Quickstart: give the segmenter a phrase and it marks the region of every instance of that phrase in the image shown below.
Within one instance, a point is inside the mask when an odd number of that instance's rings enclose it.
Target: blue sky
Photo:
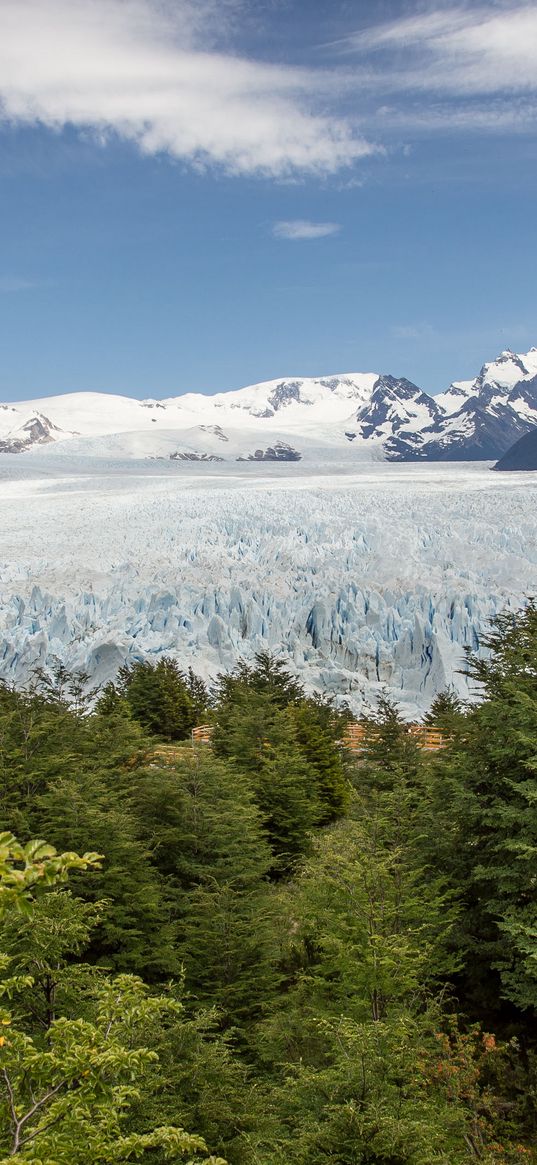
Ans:
[[[75,390],[112,391],[140,397],[216,391],[278,376],[373,370],[408,376],[430,392],[440,391],[451,379],[469,376],[506,346],[521,351],[537,343],[536,240],[537,3],[404,3],[394,0],[91,0],[0,0],[0,395],[4,401]]]

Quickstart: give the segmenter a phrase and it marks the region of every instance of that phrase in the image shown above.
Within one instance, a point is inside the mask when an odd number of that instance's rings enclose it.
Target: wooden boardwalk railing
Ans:
[[[192,745],[203,744],[210,744],[213,732],[213,727],[209,724],[202,724],[192,729]]]
[[[432,751],[436,751],[445,747],[446,743],[445,735],[439,729],[421,724],[414,724],[410,726],[410,731],[417,739],[418,745],[425,750]]]
[[[414,737],[419,747],[428,751],[437,751],[445,746],[445,738],[440,730],[418,723],[408,725],[409,734]],[[371,731],[364,723],[357,721],[348,725],[342,737],[342,744],[351,751],[357,753],[363,751],[367,734],[371,736]]]
[[[444,736],[440,730],[423,724],[415,723],[408,726],[409,733],[416,738],[417,745],[427,751],[436,751],[444,747],[446,742]],[[357,753],[363,751],[365,738],[368,731],[364,723],[357,721],[348,725],[343,735],[342,744],[351,751]],[[210,744],[213,732],[211,724],[202,724],[192,729],[192,742],[193,746],[197,745]]]

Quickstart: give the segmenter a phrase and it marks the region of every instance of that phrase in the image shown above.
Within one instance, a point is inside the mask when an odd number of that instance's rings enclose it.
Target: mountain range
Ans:
[[[0,406],[0,453],[22,453],[40,450],[104,457],[164,458],[177,461],[296,461],[321,455],[351,461],[370,458],[392,461],[443,460],[494,460],[503,455],[519,437],[537,428],[537,347],[521,355],[505,349],[494,361],[485,364],[474,380],[453,382],[446,392],[433,397],[405,378],[375,373],[351,373],[320,377],[275,380],[210,396],[190,393],[173,398],[140,400],[102,393],[80,392]]]

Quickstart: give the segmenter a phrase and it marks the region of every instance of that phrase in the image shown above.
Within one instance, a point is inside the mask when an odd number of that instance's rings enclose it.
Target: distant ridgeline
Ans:
[[[219,677],[213,689],[169,659],[123,667],[115,682],[88,696],[85,676],[40,672],[24,692],[0,684],[0,789],[4,832],[0,837],[0,1165],[110,1165],[122,1161],[216,1165],[476,1165],[535,1165],[537,1138],[537,609],[531,602],[523,613],[500,615],[489,629],[486,660],[467,655],[466,669],[481,693],[480,702],[466,707],[448,691],[437,697],[423,725],[407,725],[386,696],[359,724],[328,699],[308,697],[282,662],[265,653]]]
[[[38,447],[44,454],[60,446],[74,455],[121,458],[163,459],[186,466],[190,462],[288,463],[326,458],[348,464],[370,458],[392,461],[441,461],[494,460],[503,455],[517,439],[537,426],[537,347],[522,355],[505,350],[472,380],[453,382],[446,392],[433,397],[405,378],[374,372],[275,380],[211,396],[190,393],[165,400],[139,400],[99,393],[78,393],[0,406],[0,452],[19,453]]]

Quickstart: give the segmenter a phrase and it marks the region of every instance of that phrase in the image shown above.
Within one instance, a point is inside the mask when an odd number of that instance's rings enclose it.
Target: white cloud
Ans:
[[[332,222],[314,222],[306,220],[289,220],[276,222],[273,227],[273,234],[277,239],[298,240],[310,240],[329,236],[337,234],[341,229],[340,224]]]
[[[162,151],[197,166],[218,165],[230,173],[281,176],[303,173],[332,173],[375,151],[375,147],[356,134],[349,120],[326,113],[326,77],[320,72],[245,59],[217,48],[222,33],[229,39],[228,15],[234,4],[223,0],[0,0],[0,116],[14,123],[41,124],[58,130],[70,123],[105,138],[114,133],[135,142],[142,151],[156,153]]]
[[[391,51],[395,58],[395,65],[390,76],[387,67],[380,68],[384,81],[395,88],[428,89],[462,95],[532,91],[537,89],[537,6],[534,1],[523,3],[510,1],[502,4],[460,4],[404,17],[391,23],[375,26],[348,38],[344,47],[362,52]]]

